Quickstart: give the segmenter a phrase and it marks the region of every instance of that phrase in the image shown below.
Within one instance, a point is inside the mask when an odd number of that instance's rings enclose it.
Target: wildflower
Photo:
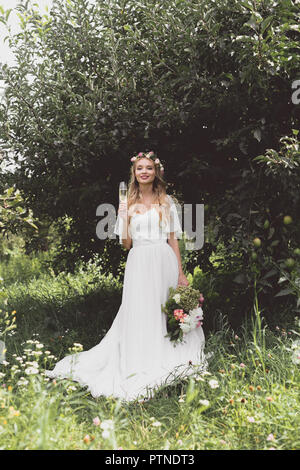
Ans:
[[[257,390],[261,391],[262,390],[261,386],[258,385],[257,388]]]
[[[274,400],[273,399],[271,396],[267,396],[269,397],[266,397],[266,400],[270,402]]]
[[[90,437],[91,436],[87,435],[83,438],[83,440],[87,445],[90,441]]]
[[[249,391],[252,391],[250,392],[254,391],[254,388],[251,384],[249,387]]]
[[[240,367],[244,368],[245,366],[245,364],[244,363],[240,363]]]
[[[22,377],[18,380],[17,385],[20,386],[25,386],[29,383],[28,380],[27,380],[23,377]]]
[[[255,422],[254,416],[253,418],[252,416],[250,417],[248,416],[247,418],[248,422],[253,423]]]
[[[208,383],[211,388],[214,389],[219,387],[219,384],[217,380],[211,379]]]
[[[233,404],[234,403],[234,399],[232,398],[229,400],[230,404]]]
[[[40,373],[39,372],[39,370],[37,368],[33,367],[29,367],[25,369],[25,373],[28,375],[32,375]]]
[[[12,391],[12,386],[9,385],[7,388],[8,391]]]
[[[220,442],[221,444],[226,445],[227,444],[225,440],[221,439]]]
[[[110,433],[113,431],[114,427],[113,420],[106,420],[102,422],[100,426],[103,430],[102,435],[102,437],[107,438],[111,437],[110,436]]]
[[[93,423],[95,426],[99,426],[100,424],[100,420],[98,416],[93,419]]]
[[[244,398],[243,397],[240,401],[242,402],[240,403],[247,403],[247,400]]]
[[[266,440],[269,441],[274,441],[275,439],[274,435],[272,433],[270,434],[269,434]]]
[[[209,406],[210,402],[208,400],[204,399],[205,400],[199,400],[199,403],[203,405],[204,406]]]
[[[158,421],[156,421],[152,423],[152,426],[159,427],[161,426],[161,423]]]

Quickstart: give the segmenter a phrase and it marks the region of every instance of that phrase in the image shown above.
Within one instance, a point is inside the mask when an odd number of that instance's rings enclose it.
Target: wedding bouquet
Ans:
[[[176,343],[183,341],[183,335],[202,325],[203,316],[202,305],[204,301],[203,295],[197,290],[189,286],[179,286],[175,289],[171,287],[169,290],[169,294],[168,299],[165,305],[162,305],[162,310],[167,316],[167,329],[168,333],[166,336],[170,338],[170,340]]]

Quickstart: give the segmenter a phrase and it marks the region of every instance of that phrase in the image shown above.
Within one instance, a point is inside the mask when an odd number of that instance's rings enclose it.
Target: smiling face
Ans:
[[[153,183],[153,182],[155,178],[155,167],[154,163],[151,159],[145,158],[140,158],[136,164],[135,169],[135,175],[137,180],[139,184],[146,184]]]

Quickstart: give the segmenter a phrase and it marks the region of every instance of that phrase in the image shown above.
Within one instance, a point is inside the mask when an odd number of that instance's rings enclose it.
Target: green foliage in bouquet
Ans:
[[[189,286],[179,286],[175,289],[171,287],[169,290],[168,300],[166,301],[165,305],[161,305],[163,311],[167,316],[167,330],[168,332],[167,337],[169,337],[171,341],[182,341],[183,337],[183,332],[181,328],[178,320],[174,315],[174,310],[181,309],[188,314],[190,310],[197,308],[201,303],[201,295],[200,291],[193,288]]]

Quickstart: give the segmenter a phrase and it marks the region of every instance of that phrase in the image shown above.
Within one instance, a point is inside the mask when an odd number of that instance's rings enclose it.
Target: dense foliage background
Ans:
[[[213,327],[217,312],[222,310],[233,324],[238,324],[251,308],[255,287],[259,293],[265,317],[271,321],[274,313],[299,312],[300,300],[299,142],[298,138],[300,106],[292,101],[293,82],[299,78],[299,1],[251,0],[159,0],[121,0],[89,2],[85,0],[55,0],[49,15],[41,15],[35,5],[23,1],[18,8],[22,31],[7,38],[16,58],[16,66],[2,66],[1,77],[5,84],[5,94],[0,106],[0,134],[3,158],[14,160],[18,167],[13,174],[0,176],[1,193],[13,185],[22,193],[26,205],[33,210],[39,232],[33,227],[22,231],[27,253],[54,248],[50,264],[56,273],[63,269],[74,270],[78,258],[86,260],[100,252],[102,271],[121,275],[127,254],[115,240],[102,241],[96,238],[96,207],[108,201],[117,207],[119,181],[128,179],[130,156],[139,151],[154,150],[165,163],[165,174],[171,192],[183,203],[205,203],[205,243],[202,250],[195,252],[184,251],[181,243],[184,266],[194,286],[201,289],[206,299],[209,326]],[[6,24],[9,13],[2,11],[0,20]]]

